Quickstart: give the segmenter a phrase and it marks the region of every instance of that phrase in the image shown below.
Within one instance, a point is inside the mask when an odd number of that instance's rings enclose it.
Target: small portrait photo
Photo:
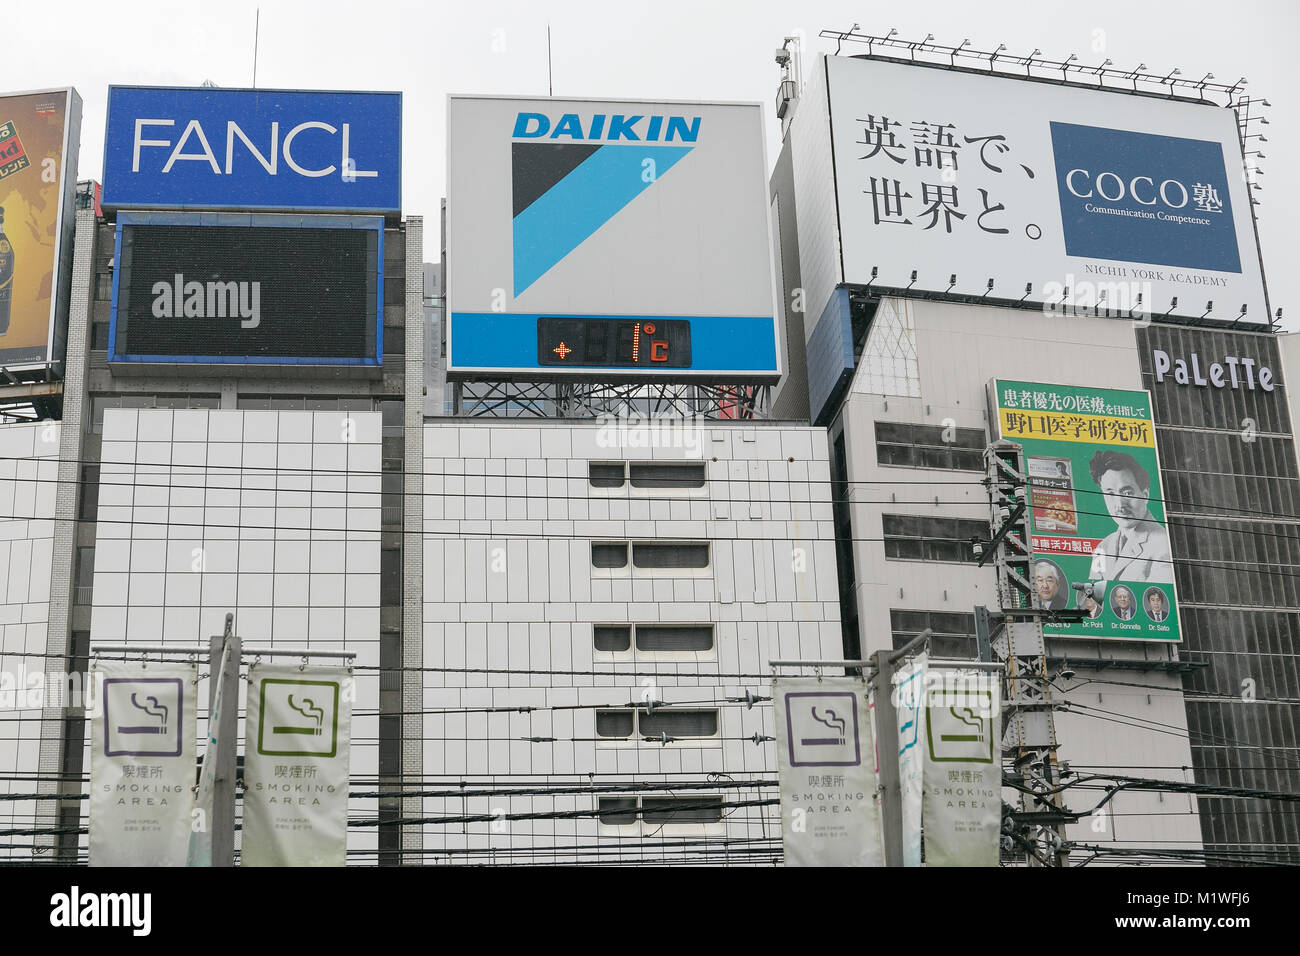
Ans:
[[[1111,590],[1109,601],[1111,608],[1119,619],[1123,621],[1133,620],[1137,612],[1136,599],[1133,591],[1126,586],[1120,584]]]
[[[1033,599],[1035,607],[1050,610],[1060,610],[1068,607],[1068,588],[1065,574],[1056,562],[1042,558],[1034,560],[1032,568],[1032,584],[1034,591]]]
[[[1090,619],[1096,619],[1102,614],[1104,597],[1098,598],[1079,592],[1076,595],[1076,606],[1081,609],[1086,610]],[[1094,593],[1101,595],[1101,589],[1094,584]]]
[[[1147,617],[1154,622],[1162,622],[1167,619],[1169,612],[1169,600],[1163,591],[1156,587],[1150,587],[1145,590],[1143,597],[1143,609]]]

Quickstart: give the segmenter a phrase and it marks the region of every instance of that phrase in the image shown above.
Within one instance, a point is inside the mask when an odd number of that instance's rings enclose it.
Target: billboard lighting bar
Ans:
[[[950,283],[948,287],[945,291],[945,294],[950,291],[954,287],[956,283],[957,275],[954,273],[950,275]]]
[[[911,272],[910,280],[908,285],[905,289],[910,289],[917,280],[918,274],[918,270],[914,269]],[[873,277],[874,279],[875,272],[873,268]]]
[[[1005,43],[1001,43],[992,52],[973,49],[968,38],[954,46],[935,42],[931,33],[922,41],[907,41],[898,36],[898,29],[892,28],[883,36],[861,32],[860,25],[855,23],[849,30],[821,30],[819,37],[836,41],[836,56],[841,53],[844,41],[866,43],[868,57],[896,58],[954,69],[979,69],[985,72],[1042,79],[1051,77],[1035,76],[1034,69],[1062,73],[1059,82],[1113,89],[1131,88],[1133,92],[1174,96],[1179,94],[1204,101],[1207,93],[1224,94],[1230,101],[1248,83],[1244,77],[1229,85],[1214,81],[1213,73],[1208,73],[1198,81],[1186,78],[1178,68],[1166,75],[1150,74],[1145,62],[1130,70],[1116,69],[1109,58],[1096,66],[1080,63],[1076,53],[1061,61],[1041,58],[1041,50],[1036,49],[1028,56],[1009,54]]]
[[[1243,319],[1244,319],[1247,313],[1247,304],[1242,304],[1239,315],[1232,323],[1230,327],[1234,327]]]
[[[1019,301],[1023,302],[1032,292],[1033,285],[1032,282],[1027,282],[1025,288],[1024,294]]]
[[[987,282],[987,286],[985,291],[980,298],[986,297],[993,289],[994,285],[994,279],[990,277]]]

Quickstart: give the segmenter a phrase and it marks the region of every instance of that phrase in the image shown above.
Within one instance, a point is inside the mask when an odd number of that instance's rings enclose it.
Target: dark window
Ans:
[[[113,275],[111,271],[104,273],[97,273],[95,281],[95,300],[100,301],[110,301],[112,296]]]
[[[108,323],[100,322],[92,322],[90,328],[89,351],[99,351],[107,349],[108,336],[109,328]]]
[[[714,629],[711,625],[638,625],[636,629],[636,646],[639,651],[708,651],[714,647]]]
[[[644,488],[701,488],[706,484],[706,465],[702,462],[674,462],[668,463],[632,462],[629,466],[630,481],[633,487]]]
[[[607,488],[623,487],[625,480],[625,463],[610,463],[590,462],[589,467],[589,481],[592,487]]]
[[[893,648],[898,650],[929,627],[932,631],[930,650],[933,657],[955,659],[975,659],[977,655],[974,615],[969,613],[890,609]]]
[[[638,816],[646,823],[656,826],[668,824],[704,824],[721,822],[723,816],[722,797],[708,795],[691,795],[679,797],[603,797],[598,800],[601,824],[609,826],[626,826],[636,823]]]
[[[638,816],[638,802],[636,797],[599,798],[598,808],[601,812],[599,819],[602,824],[612,826],[622,826],[636,824]]]
[[[964,428],[889,422],[876,422],[877,455],[879,464],[923,468],[983,471],[983,451],[987,441],[984,430],[977,428]]]
[[[628,547],[626,541],[617,543],[592,543],[592,561],[593,567],[607,569],[623,568],[627,566],[627,555]]]
[[[81,470],[81,492],[79,516],[84,519],[96,520],[98,508],[100,469],[100,465],[84,465]]]
[[[646,824],[702,824],[719,822],[722,818],[722,801],[721,797],[701,796],[689,796],[687,797],[646,797],[642,799],[642,818]]]
[[[640,542],[632,544],[633,563],[635,567],[647,569],[693,569],[709,567],[709,546],[705,543],[659,543]]]
[[[399,549],[381,549],[380,587],[381,591],[380,599],[383,606],[401,606],[402,599],[401,553]]]
[[[960,563],[973,561],[971,538],[988,538],[989,522],[975,519],[944,518],[916,515],[896,515],[884,514],[882,518],[885,555],[889,559]]]
[[[631,645],[630,625],[610,625],[606,626],[596,625],[593,632],[595,649],[599,651],[616,652],[629,650]]]
[[[628,738],[633,734],[635,715],[631,710],[596,711],[596,732],[598,737],[617,738]]]
[[[88,607],[92,602],[93,596],[95,553],[95,547],[77,547],[76,552],[76,567],[75,571],[74,604]]]
[[[639,734],[646,737],[656,737],[665,733],[670,737],[709,737],[717,735],[718,723],[718,712],[714,710],[684,710],[667,709],[655,711],[649,714],[637,712]]]

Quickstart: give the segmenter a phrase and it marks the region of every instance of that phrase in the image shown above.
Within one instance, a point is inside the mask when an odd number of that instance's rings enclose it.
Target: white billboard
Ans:
[[[1130,311],[1235,320],[1246,305],[1245,322],[1266,322],[1267,310],[1236,116],[1228,108],[1043,82],[846,57],[825,57],[843,281],[880,287],[1044,303],[1056,307]]]
[[[774,381],[779,374],[761,105],[453,96],[449,102],[449,173],[447,215],[447,368],[449,377],[706,379],[725,382]]]

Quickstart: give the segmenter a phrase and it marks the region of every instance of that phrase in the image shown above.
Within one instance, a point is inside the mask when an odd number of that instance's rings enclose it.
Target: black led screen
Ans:
[[[114,311],[116,322],[111,361],[204,360],[235,363],[284,361],[309,364],[375,364],[378,358],[377,341],[380,238],[379,229],[205,225],[135,224],[122,226]]]

